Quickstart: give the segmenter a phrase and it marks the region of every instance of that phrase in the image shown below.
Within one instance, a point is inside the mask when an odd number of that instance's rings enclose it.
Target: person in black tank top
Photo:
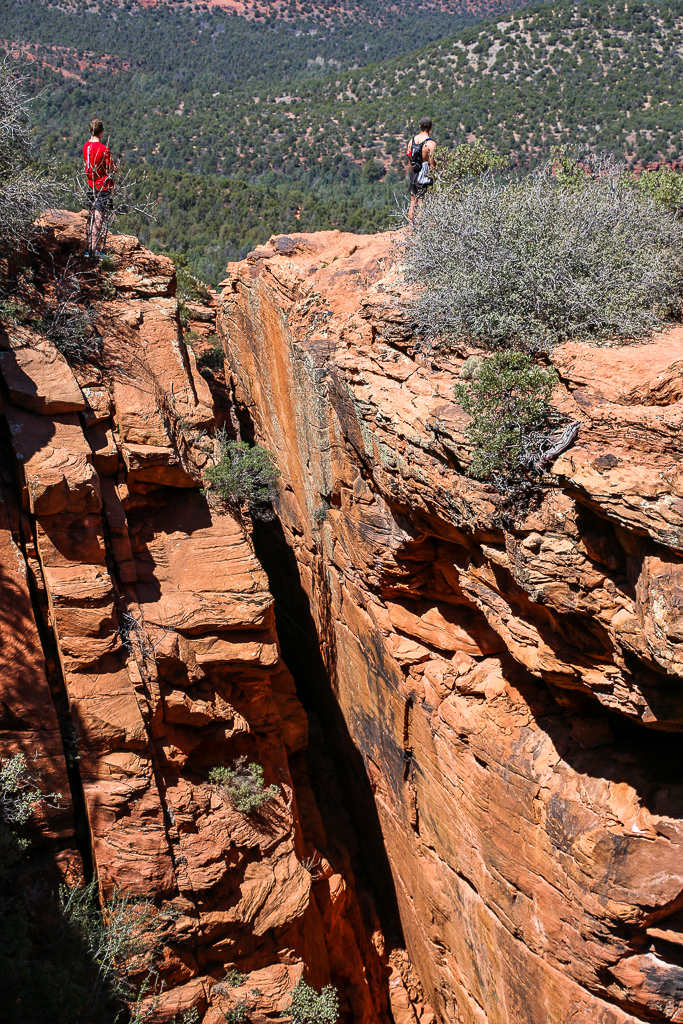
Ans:
[[[436,143],[430,136],[432,122],[429,117],[423,117],[419,124],[420,131],[411,140],[408,147],[407,154],[410,166],[409,179],[410,206],[408,214],[409,223],[413,223],[417,204],[422,200],[433,183],[436,164],[434,157]]]

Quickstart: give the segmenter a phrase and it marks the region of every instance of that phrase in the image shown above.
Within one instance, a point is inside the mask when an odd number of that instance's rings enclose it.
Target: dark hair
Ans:
[[[90,121],[89,128],[92,135],[97,135],[104,130],[104,126],[102,120],[98,118],[94,118]]]
[[[431,118],[427,117],[423,117],[419,123],[419,128],[422,130],[430,130],[432,127],[432,122]]]

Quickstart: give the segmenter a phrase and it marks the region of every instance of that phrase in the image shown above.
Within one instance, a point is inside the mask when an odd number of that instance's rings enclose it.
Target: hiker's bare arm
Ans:
[[[432,140],[430,140],[425,143],[424,147],[431,170],[436,168],[436,161],[434,155],[436,148],[436,143]]]

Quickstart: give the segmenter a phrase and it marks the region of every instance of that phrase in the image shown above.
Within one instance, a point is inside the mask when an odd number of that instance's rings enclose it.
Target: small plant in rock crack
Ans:
[[[178,318],[181,325],[184,330],[188,330],[191,320],[190,311],[184,302],[181,300],[178,304]]]
[[[331,985],[326,985],[319,994],[310,986],[301,980],[291,992],[292,1000],[289,1012],[292,1024],[337,1024],[339,1017],[339,1002],[336,988]]]
[[[147,662],[154,654],[156,648],[166,634],[174,631],[164,626],[162,635],[155,643],[150,637],[144,624],[128,613],[123,612],[120,617],[121,624],[118,631],[122,647],[130,653],[138,652],[143,662]]]
[[[248,975],[242,973],[236,968],[232,968],[226,975],[224,982],[226,984],[233,988],[244,985],[248,978]]]
[[[61,794],[43,794],[37,786],[41,775],[29,766],[26,756],[22,751],[8,758],[0,759],[0,825],[13,829],[29,821],[34,805],[47,802],[54,806],[51,802],[61,800]],[[21,838],[20,845],[24,845],[25,841]]]
[[[235,1006],[226,1011],[224,1015],[227,1024],[248,1024],[252,1021],[251,1010],[248,1004],[245,1000],[240,1000]]]
[[[578,431],[578,424],[570,424],[559,436],[553,433],[548,419],[550,398],[558,382],[556,370],[538,365],[525,353],[505,351],[477,362],[472,359],[463,364],[465,383],[455,385],[455,398],[472,419],[465,431],[473,444],[473,455],[468,474],[482,480],[490,480],[499,492],[511,498],[520,497],[533,491],[540,481],[544,470],[553,457],[569,445]]]
[[[70,722],[62,729],[62,741],[67,765],[70,767],[76,766],[81,756],[79,751],[80,731],[78,723]]]
[[[257,518],[268,520],[273,518],[271,503],[276,494],[276,481],[279,475],[274,455],[266,449],[260,446],[251,447],[244,442],[228,439],[225,430],[217,432],[218,458],[214,465],[206,469],[205,476],[212,485],[215,493],[228,504],[238,506],[246,501],[252,514]]]
[[[247,764],[246,756],[240,756],[231,767],[223,766],[214,767],[209,774],[209,781],[225,792],[237,810],[245,814],[255,814],[281,794],[277,785],[264,786],[264,770],[258,763],[252,762]]]
[[[321,505],[316,507],[313,512],[313,518],[316,524],[320,525],[326,520],[328,512],[331,506],[327,503]]]
[[[209,347],[196,357],[200,370],[209,368],[211,370],[222,369],[224,364],[225,355],[219,336],[215,334],[204,339],[209,343]]]

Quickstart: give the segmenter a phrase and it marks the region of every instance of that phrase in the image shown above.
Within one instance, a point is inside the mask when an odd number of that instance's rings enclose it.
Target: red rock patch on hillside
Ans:
[[[71,365],[34,328],[9,326],[0,332],[3,413],[15,469],[3,477],[0,507],[0,568],[4,593],[0,619],[0,685],[5,715],[1,754],[35,746],[49,762],[45,783],[65,793],[64,811],[40,824],[46,840],[71,835],[63,751],[26,584],[27,565],[40,578],[74,725],[95,870],[105,897],[116,887],[174,909],[176,922],[164,952],[162,975],[167,985],[154,1019],[162,1020],[194,1005],[208,1024],[218,1024],[241,997],[248,997],[262,1020],[278,1019],[303,971],[317,988],[331,980],[340,990],[345,1019],[384,1024],[388,972],[365,935],[353,889],[306,837],[301,827],[289,764],[307,745],[307,721],[280,655],[268,583],[243,527],[234,515],[209,504],[201,489],[203,467],[213,454],[213,398],[180,328],[173,264],[126,236],[109,236],[111,269],[93,275],[80,255],[84,247],[84,215],[55,213],[46,218],[38,253],[51,252],[58,267],[69,264],[92,294],[103,351],[97,362]],[[278,786],[281,794],[257,816],[245,816],[208,779],[210,769],[244,756],[263,765],[266,783]],[[298,776],[310,820],[317,813],[299,765]],[[222,981],[234,965],[248,980],[236,988]],[[328,842],[318,821],[319,842]],[[13,493],[24,503],[20,514]]]
[[[452,396],[462,359],[420,355],[394,301],[401,291],[391,257],[391,235],[367,237],[325,233],[276,238],[228,270],[218,321],[238,400],[253,419],[258,440],[277,453],[282,476],[278,512],[311,607],[336,699],[372,787],[412,962],[439,1021],[485,1024],[624,1024],[645,1019],[681,1021],[683,918],[683,793],[678,733],[683,727],[683,478],[681,456],[683,329],[661,335],[646,345],[623,348],[564,345],[552,355],[562,381],[556,405],[582,425],[576,443],[552,466],[556,481],[536,509],[506,527],[495,491],[467,477],[466,418]]]

